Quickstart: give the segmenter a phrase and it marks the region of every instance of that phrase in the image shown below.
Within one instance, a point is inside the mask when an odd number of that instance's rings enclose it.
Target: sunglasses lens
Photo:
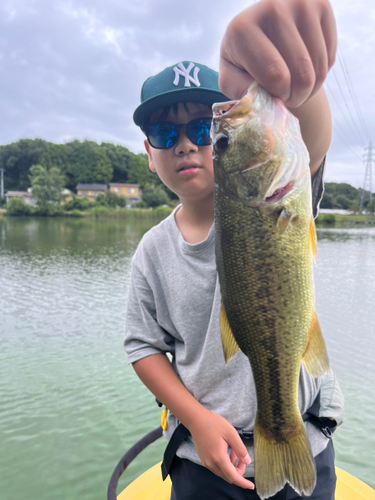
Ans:
[[[187,127],[187,131],[189,139],[195,144],[201,146],[209,145],[211,143],[210,136],[211,118],[201,119],[195,120],[189,123]]]
[[[177,141],[178,134],[176,128],[173,124],[163,123],[157,124],[152,124],[147,128],[146,133],[148,139],[151,146],[157,149],[167,149],[172,147]]]

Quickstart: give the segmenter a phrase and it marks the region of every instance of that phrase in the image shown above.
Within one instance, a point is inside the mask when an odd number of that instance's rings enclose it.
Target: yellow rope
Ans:
[[[166,431],[168,426],[167,419],[167,415],[168,409],[166,408],[162,411],[161,418],[161,424],[163,431]]]

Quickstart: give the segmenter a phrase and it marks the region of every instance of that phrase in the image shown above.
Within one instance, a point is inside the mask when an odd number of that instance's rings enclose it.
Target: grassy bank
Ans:
[[[353,227],[375,225],[375,215],[371,215],[353,214],[349,215],[335,214],[321,214],[316,218],[316,223],[317,227]]]
[[[58,217],[81,218],[110,219],[134,220],[138,219],[147,220],[162,220],[168,216],[173,210],[174,208],[162,206],[151,209],[123,208],[112,208],[101,206],[94,207],[85,211],[76,210],[66,211],[58,207],[53,206],[47,210],[41,210],[32,206],[26,210],[15,211],[8,213],[6,211],[1,213],[7,216],[47,217]]]

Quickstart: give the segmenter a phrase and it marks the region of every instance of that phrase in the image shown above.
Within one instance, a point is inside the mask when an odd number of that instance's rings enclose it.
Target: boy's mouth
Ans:
[[[188,171],[194,172],[195,171],[201,168],[199,165],[193,162],[182,162],[177,169],[177,173],[181,172],[185,172],[188,173]]]

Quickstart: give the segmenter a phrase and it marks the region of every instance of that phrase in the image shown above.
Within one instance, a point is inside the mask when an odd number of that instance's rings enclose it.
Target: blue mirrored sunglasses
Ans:
[[[199,146],[206,146],[211,144],[210,135],[210,130],[212,118],[203,118],[195,119],[186,124],[177,124],[170,122],[161,122],[149,124],[144,131],[151,146],[156,149],[168,149],[174,146],[178,142],[180,129],[184,128],[187,136],[192,143]]]

